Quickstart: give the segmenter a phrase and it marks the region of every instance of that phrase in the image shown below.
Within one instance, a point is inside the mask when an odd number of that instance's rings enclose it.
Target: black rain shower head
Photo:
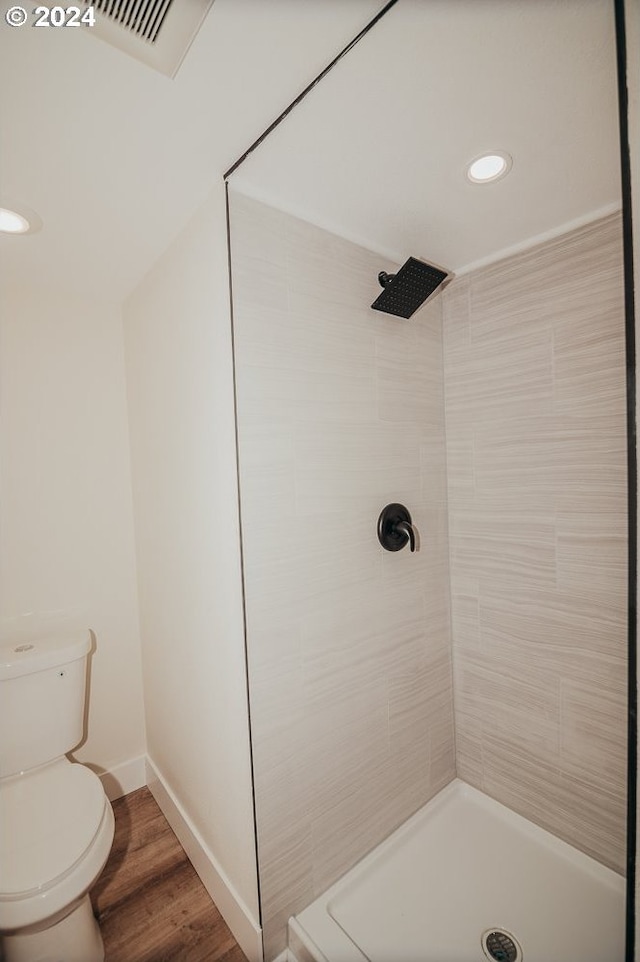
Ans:
[[[378,280],[384,289],[371,306],[373,309],[408,319],[433,295],[438,291],[452,278],[452,274],[438,267],[410,256],[396,274],[379,273]]]

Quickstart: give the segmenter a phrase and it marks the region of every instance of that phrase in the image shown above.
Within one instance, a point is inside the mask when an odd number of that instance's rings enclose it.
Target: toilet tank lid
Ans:
[[[53,634],[30,640],[18,640],[0,647],[0,681],[7,680],[72,662],[86,656],[91,648],[91,634],[86,628]]]

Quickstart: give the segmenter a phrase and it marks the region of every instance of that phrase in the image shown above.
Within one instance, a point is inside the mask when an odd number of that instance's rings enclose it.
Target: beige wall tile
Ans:
[[[380,269],[391,269],[377,255],[248,199],[232,195],[232,241],[240,464],[251,703],[261,890],[267,958],[284,946],[286,922],[456,774],[617,870],[623,866],[626,642],[626,509],[623,330],[619,218],[615,216],[460,279],[409,323],[370,311]],[[406,502],[420,531],[420,552],[384,553],[376,540],[376,519],[385,502]]]
[[[377,255],[257,203],[231,195],[231,222],[240,468],[251,711],[262,910],[268,959],[284,947],[287,918],[318,894],[448,782],[455,775],[448,564],[441,301],[437,301],[408,322],[369,309],[378,292],[377,271],[394,269]],[[421,534],[421,551],[386,553],[376,539],[379,511],[392,500],[406,503]]]
[[[626,476],[624,332],[620,217],[616,215],[463,278],[444,293],[444,346],[457,769],[458,775],[617,870],[624,869],[626,701]]]

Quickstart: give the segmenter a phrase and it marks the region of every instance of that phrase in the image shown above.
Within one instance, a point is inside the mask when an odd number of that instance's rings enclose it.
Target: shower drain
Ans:
[[[482,948],[487,958],[495,962],[519,962],[523,959],[522,950],[519,944],[511,934],[505,930],[496,928],[492,928],[484,932],[481,939]]]

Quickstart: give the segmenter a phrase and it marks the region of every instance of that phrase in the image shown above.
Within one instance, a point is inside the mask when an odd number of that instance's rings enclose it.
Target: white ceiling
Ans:
[[[89,35],[89,29],[8,27],[3,16],[15,0],[0,0],[0,204],[19,202],[38,212],[45,225],[39,234],[15,237],[0,234],[0,262],[5,273],[20,281],[66,288],[119,301],[132,289],[204,200],[216,180],[383,5],[381,0],[216,0],[174,81]]]
[[[411,253],[458,272],[620,205],[617,94],[613,3],[608,0],[401,0],[281,125],[231,179],[234,187],[404,261]],[[506,179],[477,187],[465,177],[466,164],[485,151],[503,149],[513,156],[513,167]]]
[[[613,0],[400,0],[283,122],[233,176],[231,185],[401,259],[413,253],[457,271],[507,248],[619,204]],[[0,27],[0,199],[35,208],[45,224],[40,234],[0,238],[2,265],[19,281],[41,283],[115,300],[124,298],[191,216],[223,172],[342,48],[384,5],[383,0],[216,0],[174,81],[170,80],[80,30]],[[494,184],[474,188],[464,180],[464,164],[484,149],[507,149],[515,159],[510,176]],[[1,0],[3,18],[10,0]]]

